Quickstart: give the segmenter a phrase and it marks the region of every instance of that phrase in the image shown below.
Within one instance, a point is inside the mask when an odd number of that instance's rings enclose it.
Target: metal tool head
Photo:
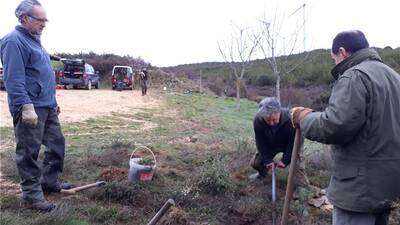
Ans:
[[[97,184],[98,187],[106,185],[106,182],[104,181],[98,181]]]

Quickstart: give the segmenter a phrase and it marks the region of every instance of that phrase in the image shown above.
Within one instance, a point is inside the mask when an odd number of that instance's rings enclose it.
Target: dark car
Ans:
[[[115,66],[114,65],[111,76],[112,86],[113,91],[115,89],[120,91],[124,89],[128,89],[133,90],[134,88],[134,83],[135,79],[132,68],[128,66]]]
[[[71,86],[74,88],[85,88],[91,90],[94,86],[94,88],[98,89],[100,85],[100,81],[98,71],[95,71],[93,67],[89,64],[87,64],[84,60],[80,59],[60,59],[64,66],[62,70],[58,74],[58,84],[64,85],[67,90]]]

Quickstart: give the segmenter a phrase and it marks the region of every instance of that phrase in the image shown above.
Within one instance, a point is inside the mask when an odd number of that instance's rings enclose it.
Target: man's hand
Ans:
[[[276,166],[279,168],[284,168],[287,166],[280,160],[277,164],[276,162]]]
[[[298,128],[300,127],[300,123],[304,118],[306,115],[313,111],[312,109],[303,107],[295,107],[290,110],[292,124],[294,128]]]
[[[60,106],[56,106],[56,112],[58,116],[61,112]]]
[[[36,127],[36,126],[38,122],[38,117],[35,111],[33,104],[26,104],[22,106],[22,123],[28,126],[32,127]]]
[[[271,172],[272,170],[275,166],[275,162],[272,162],[266,165],[266,167],[268,172]]]

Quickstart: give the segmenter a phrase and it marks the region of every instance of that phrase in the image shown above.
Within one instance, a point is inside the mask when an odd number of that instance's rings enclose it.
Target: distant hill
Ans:
[[[288,65],[290,66],[295,65],[305,57],[307,57],[306,62],[293,71],[288,75],[283,77],[282,82],[282,86],[288,86],[305,87],[311,85],[328,85],[332,80],[330,72],[334,64],[330,56],[330,50],[324,49],[318,49],[312,51],[290,56],[288,60]],[[203,78],[207,81],[213,81],[218,77],[228,82],[233,79],[231,71],[227,63],[221,62],[204,62],[206,63],[188,64],[180,65],[172,67],[166,67],[162,68],[164,71],[193,79],[198,79],[201,69]],[[245,75],[248,84],[259,86],[264,86],[273,85],[275,82],[275,78],[270,68],[266,66],[263,60],[254,60]],[[384,62],[400,73],[400,48],[393,49],[390,47],[386,47],[383,49],[377,49]]]
[[[299,54],[288,57],[288,64],[291,68],[307,56],[307,60],[290,73],[281,77],[281,98],[282,104],[286,106],[303,105],[319,110],[324,108],[328,102],[329,97],[333,80],[330,72],[334,65],[333,61],[330,56],[330,50],[326,49],[319,49]],[[202,74],[202,84],[218,95],[226,95],[230,97],[235,97],[235,80],[231,70],[226,62],[206,62],[204,63],[188,64],[171,67],[164,67],[160,69],[169,74],[173,74],[178,77],[182,77],[191,79],[199,83],[200,70]],[[266,96],[275,96],[275,84],[276,78],[269,67],[265,64],[263,60],[253,60],[244,77],[246,84],[241,89],[241,96],[252,100],[259,101]],[[384,62],[400,73],[400,48],[385,47],[384,49],[376,48]]]

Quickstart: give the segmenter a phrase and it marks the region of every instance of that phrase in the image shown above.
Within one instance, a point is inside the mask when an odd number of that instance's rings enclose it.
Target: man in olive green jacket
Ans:
[[[370,48],[367,40],[361,31],[345,31],[337,35],[334,40],[331,54],[336,64],[332,71],[332,75],[336,80],[329,102],[329,106],[322,112],[314,112],[310,109],[299,107],[292,108],[292,122],[296,127],[300,127],[303,134],[308,139],[332,145],[333,166],[332,175],[328,191],[328,198],[334,206],[333,219],[333,225],[347,225],[360,224],[383,225],[388,224],[391,203],[395,200],[400,198],[400,75],[383,63],[376,51]]]

